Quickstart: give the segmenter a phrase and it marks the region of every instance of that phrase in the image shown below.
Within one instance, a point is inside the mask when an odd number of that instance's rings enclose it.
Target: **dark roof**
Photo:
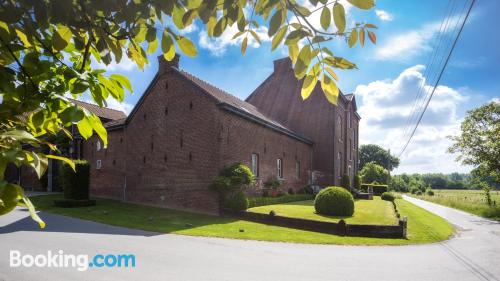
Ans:
[[[111,120],[115,120],[122,119],[127,117],[125,113],[121,111],[105,107],[101,107],[97,105],[77,100],[73,99],[70,99],[73,103],[84,108],[101,118]]]
[[[104,127],[110,129],[121,127],[125,124],[127,118],[121,118],[123,119],[112,120],[103,124]]]
[[[174,68],[179,74],[195,84],[205,92],[217,100],[217,101],[222,108],[231,112],[239,116],[261,124],[278,131],[307,143],[312,144],[312,141],[301,135],[293,131],[276,121],[264,115],[253,105],[236,97],[221,89],[185,71],[176,69]]]

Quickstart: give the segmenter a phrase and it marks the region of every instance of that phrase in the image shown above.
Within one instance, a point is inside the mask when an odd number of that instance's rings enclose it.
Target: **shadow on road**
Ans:
[[[39,225],[31,219],[31,217],[27,216],[15,221],[0,228],[0,234],[4,234],[21,231],[46,232],[82,233],[93,234],[129,235],[136,236],[152,236],[159,235],[159,233],[113,226],[89,221],[83,220],[57,215],[40,212],[39,215],[46,223],[46,227],[44,229],[40,229]],[[26,213],[27,209],[17,209],[16,211],[22,213]]]

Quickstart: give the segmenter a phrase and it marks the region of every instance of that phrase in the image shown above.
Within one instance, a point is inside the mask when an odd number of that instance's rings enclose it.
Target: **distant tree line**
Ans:
[[[448,174],[437,173],[417,174],[409,174],[393,175],[389,181],[389,188],[394,191],[409,192],[413,190],[419,190],[424,191],[430,188],[433,189],[482,189],[480,182],[486,182],[493,188],[500,189],[500,184],[490,177],[480,175],[461,173],[455,173]]]

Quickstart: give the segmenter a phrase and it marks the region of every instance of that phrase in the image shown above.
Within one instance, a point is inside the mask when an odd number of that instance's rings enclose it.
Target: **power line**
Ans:
[[[415,133],[415,132],[419,125],[428,106],[441,79],[445,69],[449,61],[455,47],[462,32],[466,22],[469,16],[473,6],[476,0],[472,0],[468,10],[459,30],[446,59],[437,79],[433,87],[429,97],[418,119],[417,123],[413,129],[411,134],[408,140],[399,154],[398,157],[402,157],[401,156],[404,152],[408,146]]]

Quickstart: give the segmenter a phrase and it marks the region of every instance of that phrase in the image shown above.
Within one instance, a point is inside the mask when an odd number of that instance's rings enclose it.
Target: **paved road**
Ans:
[[[412,198],[406,199],[446,218],[460,229],[456,237],[446,242],[427,245],[403,246],[347,246],[295,244],[192,237],[176,235],[161,235],[154,233],[109,226],[62,216],[43,213],[41,215],[48,223],[48,227],[40,232],[28,217],[26,211],[19,209],[9,215],[0,217],[0,280],[218,280],[368,280],[500,280],[500,224],[455,210]],[[137,263],[135,268],[91,268],[83,273],[73,268],[9,268],[9,250],[19,250],[23,253],[36,254],[62,250],[66,253],[95,255],[99,253],[135,253]]]

